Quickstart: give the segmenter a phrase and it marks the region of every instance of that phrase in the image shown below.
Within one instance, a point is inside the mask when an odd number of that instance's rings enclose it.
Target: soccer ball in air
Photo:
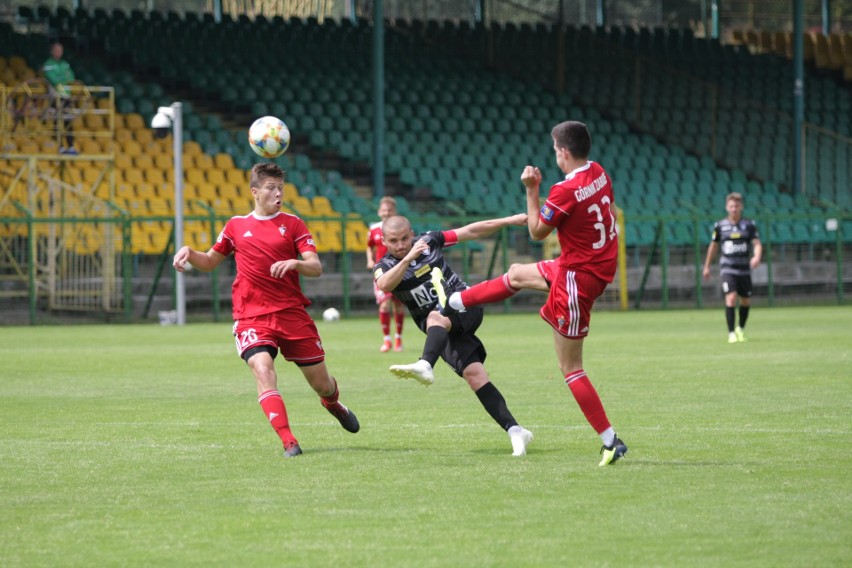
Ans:
[[[341,316],[339,311],[334,307],[326,309],[323,313],[323,320],[327,322],[334,322],[339,321]]]
[[[278,157],[286,151],[290,142],[290,133],[288,128],[284,122],[277,117],[269,116],[266,116],[256,119],[249,129],[248,136],[249,143],[253,151],[260,156],[266,158],[270,159]]]

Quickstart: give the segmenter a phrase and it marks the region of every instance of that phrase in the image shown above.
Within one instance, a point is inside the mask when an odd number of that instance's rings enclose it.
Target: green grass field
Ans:
[[[488,315],[480,333],[489,349],[488,369],[518,420],[536,435],[527,457],[513,458],[508,438],[489,418],[467,386],[441,362],[436,370],[436,384],[428,388],[390,377],[387,365],[416,360],[424,337],[407,321],[406,353],[380,355],[378,323],[374,318],[320,324],[330,369],[340,381],[343,402],[357,412],[363,429],[355,436],[344,431],[322,407],[295,367],[278,359],[279,383],[304,456],[286,461],[256,401],[253,379],[234,351],[228,322],[220,324],[0,328],[0,565],[5,566],[299,566],[442,567],[505,566],[848,566],[852,552],[852,458],[845,446],[852,415],[852,308],[754,308],[748,325],[749,343],[727,345],[722,307],[701,311],[595,313],[585,366],[630,454],[608,469],[597,467],[599,443],[558,374],[549,328],[535,315]]]

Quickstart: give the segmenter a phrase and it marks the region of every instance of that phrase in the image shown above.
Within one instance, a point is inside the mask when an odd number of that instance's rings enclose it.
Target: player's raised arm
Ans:
[[[523,213],[506,217],[475,222],[454,230],[459,242],[488,237],[504,227],[511,226],[524,226],[527,222],[527,214]]]
[[[542,179],[542,175],[538,167],[530,166],[526,166],[521,176],[521,180],[525,187],[526,192],[527,210],[527,225],[531,237],[536,240],[542,240],[552,232],[553,228],[542,221],[539,215],[540,207],[539,189]]]

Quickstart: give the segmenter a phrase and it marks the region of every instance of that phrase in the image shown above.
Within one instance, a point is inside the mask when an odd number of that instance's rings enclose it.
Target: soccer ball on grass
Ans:
[[[249,129],[248,134],[248,141],[253,151],[260,156],[269,159],[275,158],[283,154],[289,146],[290,140],[290,133],[288,128],[284,122],[277,117],[269,116],[266,116],[256,119]]]
[[[341,316],[339,311],[334,307],[326,309],[323,313],[323,320],[327,322],[334,322],[339,321]]]

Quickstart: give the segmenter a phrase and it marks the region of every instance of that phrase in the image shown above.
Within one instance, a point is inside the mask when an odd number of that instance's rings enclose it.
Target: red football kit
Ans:
[[[384,244],[382,238],[382,226],[383,222],[379,221],[370,225],[367,243],[367,247],[374,249],[374,261],[377,262],[387,253],[387,249]]]
[[[383,220],[370,225],[368,237],[368,247],[374,250],[373,260],[377,264],[387,253],[387,247],[384,245],[382,237],[382,228]],[[381,304],[388,299],[393,299],[393,294],[389,292],[385,292],[379,289],[374,280],[373,285],[376,304]]]
[[[238,351],[241,355],[248,349],[263,345],[271,345],[279,348],[286,359],[301,363],[320,362],[324,356],[316,326],[304,308],[311,303],[301,290],[298,273],[292,269],[281,278],[274,278],[270,272],[272,263],[284,260],[295,259],[303,252],[316,252],[316,247],[307,226],[299,217],[282,212],[268,217],[259,217],[255,213],[233,217],[227,222],[212,249],[225,256],[234,253],[237,266],[237,273],[232,287],[234,330]]]
[[[617,268],[618,245],[615,213],[611,208],[614,201],[611,180],[600,165],[592,161],[568,174],[564,180],[552,186],[545,204],[541,208],[539,216],[543,223],[555,227],[562,252],[556,261],[559,269],[553,281],[547,303],[541,309],[541,316],[561,334],[570,337],[583,337],[588,334],[590,313],[595,300],[613,279]]]

